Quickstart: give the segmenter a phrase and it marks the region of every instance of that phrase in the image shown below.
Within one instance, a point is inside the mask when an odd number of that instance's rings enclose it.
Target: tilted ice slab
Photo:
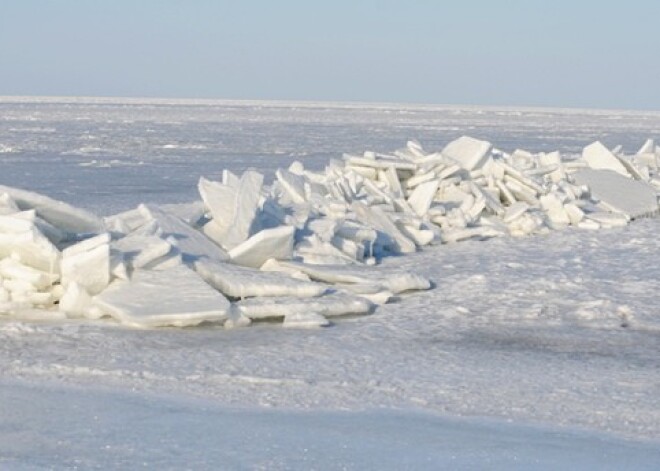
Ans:
[[[229,257],[225,251],[200,232],[190,226],[178,217],[168,213],[157,206],[151,205],[141,205],[138,209],[149,219],[157,222],[161,236],[176,246],[181,253],[185,262],[192,263],[200,259],[205,259],[219,261],[227,260]]]
[[[291,296],[302,298],[319,296],[327,291],[327,287],[321,284],[307,281],[296,280],[283,273],[265,272],[228,263],[219,262],[205,259],[195,262],[194,267],[198,274],[209,284],[227,296],[234,298]]]
[[[592,196],[600,200],[602,204],[612,211],[624,214],[630,218],[642,217],[657,214],[659,210],[657,192],[651,185],[625,177],[618,173],[611,170],[584,169],[575,173],[574,177],[576,182],[583,185],[587,185],[590,189]]]
[[[46,221],[64,231],[71,234],[82,233],[94,233],[104,231],[104,225],[102,220],[93,214],[79,208],[74,207],[66,203],[52,199],[44,195],[16,188],[0,185],[0,194],[8,194],[22,210],[35,209],[38,215]]]
[[[202,280],[195,272],[184,266],[180,266],[160,271],[150,271],[146,270],[137,272],[130,281],[118,280],[114,282],[102,293],[94,298],[94,304],[106,314],[129,326],[144,327],[175,326],[179,327],[197,325],[205,321],[222,321],[227,319],[230,303],[225,297]]]

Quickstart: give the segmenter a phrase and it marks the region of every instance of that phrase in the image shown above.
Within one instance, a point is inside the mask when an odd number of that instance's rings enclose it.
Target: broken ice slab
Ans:
[[[419,217],[424,216],[428,211],[434,199],[439,186],[439,180],[432,180],[418,185],[410,195],[407,200],[407,201],[410,206]]]
[[[257,268],[261,267],[265,261],[271,258],[278,259],[291,259],[293,252],[293,247],[295,228],[291,226],[282,226],[274,228],[262,230],[229,251],[229,258],[231,262],[239,265]]]
[[[59,310],[67,314],[68,317],[85,317],[92,305],[92,298],[87,291],[76,282],[70,282],[66,288],[59,302]]]
[[[0,260],[0,277],[24,281],[34,288],[36,290],[43,290],[49,287],[59,279],[59,276],[54,274],[45,272],[22,264],[17,260],[8,257]]]
[[[431,282],[422,276],[398,269],[380,266],[376,269],[353,265],[336,266],[328,265],[311,265],[298,262],[286,261],[281,261],[277,263],[284,267],[296,269],[306,274],[312,279],[332,284],[337,283],[346,284],[361,283],[369,285],[378,285],[396,294],[413,290],[425,290],[431,288]]]
[[[160,232],[160,236],[175,245],[181,253],[184,262],[189,264],[204,258],[211,260],[220,261],[228,260],[229,256],[222,248],[212,242],[210,239],[200,232],[187,224],[179,218],[166,212],[157,206],[145,205],[140,205],[139,209],[145,216],[149,220],[157,221]]]
[[[229,185],[200,178],[198,188],[206,206],[210,212],[217,229],[213,233],[215,242],[227,250],[232,248],[244,241],[251,235],[251,229],[257,214],[263,182],[263,175],[253,170],[248,170],[243,174],[235,185]]]
[[[314,313],[327,317],[333,317],[351,314],[367,314],[371,312],[374,306],[370,301],[365,298],[344,293],[337,293],[311,298],[283,297],[253,298],[240,301],[234,304],[235,309],[250,319],[257,319],[276,318],[294,314]]]
[[[294,279],[286,275],[279,273],[266,272],[227,263],[201,259],[194,264],[195,270],[207,283],[227,296],[234,298],[283,296],[312,297],[318,296],[327,291],[327,287],[322,284]]]
[[[608,170],[613,171],[623,176],[627,177],[631,176],[617,156],[613,153],[599,141],[597,141],[583,148],[582,156],[583,160],[593,169]]]
[[[59,266],[60,252],[42,233],[35,228],[33,228],[27,231],[14,233],[4,233],[0,232],[0,258],[11,256],[16,257],[24,264],[42,271],[50,273],[59,273]]]
[[[492,146],[489,142],[476,139],[467,136],[463,136],[447,144],[447,145],[442,151],[442,155],[450,158],[457,162],[462,167],[467,170],[471,170],[479,168],[484,164],[490,153]]]
[[[295,204],[302,204],[306,202],[305,185],[305,181],[303,177],[283,169],[278,169],[276,172],[276,177],[281,186],[287,193],[291,200]]]
[[[94,295],[99,293],[107,287],[110,281],[110,251],[109,238],[108,234],[101,234],[101,235],[88,239],[70,247],[63,251],[61,263],[62,285],[66,287],[70,282],[75,282],[86,289],[90,295]]]
[[[118,280],[114,282],[102,293],[94,298],[94,305],[106,314],[131,327],[188,326],[197,325],[205,321],[218,322],[226,319],[230,304],[226,298],[203,281],[195,272],[184,266],[177,266],[167,270],[157,271],[138,271],[130,281]]]
[[[0,185],[0,194],[8,194],[11,198],[21,210],[35,209],[38,215],[46,221],[61,230],[70,234],[83,233],[96,233],[104,230],[104,223],[100,218],[87,211],[75,207],[63,202],[52,199],[44,195],[28,191]]]
[[[112,249],[123,253],[123,259],[132,269],[141,268],[146,266],[169,254],[172,250],[172,245],[162,238],[156,236],[135,234],[131,234],[118,240],[112,244]]]
[[[407,237],[400,231],[383,210],[377,207],[370,207],[357,201],[353,203],[352,208],[356,215],[358,221],[378,231],[391,240],[391,244],[388,240],[384,245],[395,253],[411,253],[416,251],[416,246],[414,242]]]
[[[597,198],[608,210],[624,214],[630,218],[635,218],[649,216],[657,214],[659,210],[657,192],[654,187],[646,183],[631,179],[611,170],[582,169],[574,174],[575,182],[580,185],[587,185],[590,189],[592,197]]]

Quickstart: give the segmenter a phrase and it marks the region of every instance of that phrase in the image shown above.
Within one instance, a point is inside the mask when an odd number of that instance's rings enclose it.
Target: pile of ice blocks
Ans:
[[[282,319],[285,326],[306,327],[328,325],[328,317],[366,313],[404,292],[431,288],[429,279],[396,268],[375,266],[386,255],[411,253],[426,245],[503,236],[525,236],[573,226],[585,229],[609,228],[627,224],[631,219],[658,214],[660,148],[649,139],[635,155],[624,155],[620,149],[610,150],[598,142],[586,146],[581,156],[563,156],[558,152],[534,154],[519,149],[510,154],[494,149],[490,143],[462,136],[438,152],[427,152],[415,141],[388,155],[370,152],[329,162],[323,172],[307,171],[300,161],[276,172],[274,184],[265,187],[263,175],[251,169],[239,176],[225,170],[220,180],[199,179],[200,202],[177,205],[145,205],[104,219],[67,204],[27,191],[0,186],[0,314],[29,319],[99,318],[110,317],[126,325],[140,327],[196,325],[207,321],[234,327],[269,318]]]

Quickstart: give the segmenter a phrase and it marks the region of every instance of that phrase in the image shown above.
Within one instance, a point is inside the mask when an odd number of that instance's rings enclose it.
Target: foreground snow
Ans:
[[[386,424],[388,413],[363,416],[362,411],[396,408],[409,424],[410,436],[427,427],[457,440],[454,425],[428,425],[438,417],[486,417],[561,428],[565,434],[584,429],[586,461],[574,460],[586,470],[602,455],[593,432],[653,442],[621,456],[640,457],[660,448],[660,343],[658,241],[659,219],[646,219],[624,227],[593,232],[573,229],[522,239],[509,238],[432,247],[419,253],[385,259],[384,266],[413,271],[436,282],[435,290],[401,296],[397,302],[381,306],[374,315],[340,320],[331,329],[293,332],[265,322],[252,329],[226,331],[215,327],[135,331],[112,323],[75,320],[45,323],[6,319],[0,322],[0,367],[7,397],[25,395],[29,403],[64,404],[73,426],[90,427],[81,408],[90,407],[108,420],[153,406],[159,414],[182,408],[197,417],[209,410],[214,419],[230,409],[237,424],[245,416],[247,439],[270,431],[258,424],[271,419],[264,409],[283,411],[273,421],[290,417],[290,433],[295,438],[303,427],[332,427],[338,413],[319,414],[319,410],[345,411],[348,423]],[[301,155],[261,153],[296,138],[295,148],[309,153],[304,165],[317,166],[339,147],[390,149],[411,136],[443,142],[472,125],[471,133],[506,145],[541,150],[575,147],[576,151],[594,138],[633,147],[660,128],[660,115],[619,113],[615,121],[600,113],[486,110],[366,108],[221,105],[193,107],[153,106],[4,104],[5,120],[0,122],[9,148],[26,147],[26,135],[40,134],[33,148],[3,154],[3,183],[31,188],[71,203],[108,214],[133,207],[142,201],[179,202],[192,200],[196,177],[232,165],[237,174],[250,165],[264,170],[285,165]],[[89,458],[111,467],[118,454],[91,456],[91,450],[124,443],[119,433],[103,437],[96,426],[84,448],[26,446],[20,454],[0,453],[16,469]],[[10,444],[30,443],[24,438],[66,440],[66,428],[57,428],[58,411],[41,415],[16,406],[11,425],[26,419],[26,430],[1,422]],[[78,166],[91,158],[66,152],[83,140],[77,117],[86,117],[84,129],[127,153],[122,157],[94,154],[94,159],[109,166]],[[140,438],[154,447],[154,459],[175,460],[171,441],[158,446],[152,426]],[[213,158],[200,149],[155,150],[165,137],[181,144],[203,142],[221,155]],[[248,142],[223,134],[225,151],[217,151],[216,132],[248,126],[255,136]],[[477,442],[485,439],[478,424],[466,434],[474,438],[464,457],[488,464]],[[390,445],[389,436],[368,434],[359,440],[382,451]],[[536,433],[525,431],[522,443],[549,457],[553,451],[535,441]],[[428,469],[445,463],[443,453],[433,454],[430,445],[416,455],[431,459]],[[212,447],[203,447],[200,467],[214,468],[217,462]],[[362,468],[358,451],[346,458],[347,468]],[[496,420],[493,435],[517,434]],[[89,394],[74,388],[93,386],[109,392]],[[133,153],[144,158],[144,166],[130,166]],[[176,116],[186,117],[180,128],[167,124]],[[246,148],[251,155],[237,158],[237,150]],[[147,139],[138,151],[133,138]],[[256,446],[248,447],[251,455],[261,457]],[[299,463],[293,454],[284,454],[290,463]],[[104,400],[114,405],[101,414]],[[630,466],[644,469],[645,460]],[[137,124],[121,124],[138,116]],[[238,461],[247,449],[238,447]]]
[[[89,389],[63,388],[50,385],[28,386],[17,383],[0,383],[0,410],[2,414],[0,433],[0,466],[4,469],[39,470],[52,469],[123,469],[141,467],[152,469],[315,469],[320,470],[365,469],[401,470],[406,469],[475,469],[508,470],[517,469],[554,470],[559,469],[654,470],[660,460],[660,451],[657,447],[614,439],[593,433],[579,433],[483,420],[453,420],[412,411],[402,412],[374,410],[356,413],[319,411],[306,413],[286,411],[226,408],[207,401]]]

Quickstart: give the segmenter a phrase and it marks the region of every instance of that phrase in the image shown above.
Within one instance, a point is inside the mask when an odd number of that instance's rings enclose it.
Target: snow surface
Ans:
[[[132,414],[172,411],[169,400],[152,394],[170,394],[195,417],[223,417],[227,408],[238,408],[232,423],[248,422],[236,435],[260,436],[272,465],[308,467],[273,437],[264,407],[277,409],[275,421],[287,422],[293,441],[310,450],[321,450],[298,440],[307,426],[316,427],[315,445],[338,443],[325,425],[345,413],[349,424],[369,424],[380,430],[394,408],[409,422],[407,456],[431,461],[411,461],[409,467],[440,468],[452,451],[430,452],[426,442],[414,438],[426,431],[459,442],[461,426],[429,425],[438,417],[486,417],[561,428],[561,433],[587,435],[575,467],[602,468],[617,461],[604,453],[610,445],[597,445],[602,433],[641,442],[620,444],[621,456],[635,470],[657,461],[660,438],[660,289],[660,268],[657,264],[659,219],[646,219],[624,227],[594,232],[572,229],[524,239],[508,238],[427,248],[422,252],[385,259],[383,266],[407,269],[435,281],[435,290],[401,295],[397,302],[380,306],[375,315],[340,320],[331,329],[304,331],[267,324],[229,331],[212,327],[134,331],[109,323],[72,320],[45,323],[13,319],[0,319],[0,368],[5,398],[30,397],[28,404],[66,404],[68,412],[46,414],[13,406],[0,417],[3,447],[0,454],[10,469],[33,469],[51,461],[62,468],[80,458],[91,467],[121,467],[121,452],[100,455],[89,450],[124,444],[119,433],[104,435],[82,411],[114,403],[99,418],[120,421]],[[646,138],[660,135],[660,114],[579,110],[495,109],[387,105],[89,100],[1,99],[0,145],[13,151],[2,155],[0,184],[24,187],[104,215],[130,209],[142,202],[175,203],[194,201],[198,176],[229,168],[239,174],[250,166],[268,174],[299,159],[308,168],[322,168],[330,158],[367,149],[390,151],[413,137],[436,149],[465,133],[497,144],[509,153],[518,148],[579,154],[585,145],[598,139],[610,148],[619,143],[632,154]],[[467,432],[472,446],[465,447],[464,462],[487,466],[492,455],[483,454],[484,433],[495,441],[491,451],[508,449],[492,436],[522,438],[523,451],[497,454],[502,469],[516,468],[520,456],[552,460],[556,449],[547,445],[545,432],[515,431],[496,421],[491,434],[478,427]],[[248,466],[259,466],[245,456],[263,457],[253,446],[220,448],[217,455],[204,439],[185,449],[201,455],[199,467],[216,468],[220,458],[232,455]],[[384,454],[392,437],[368,433],[353,440],[374,446],[367,452],[348,456],[346,467],[358,470]],[[170,443],[157,441],[154,424],[139,436],[152,446],[148,455],[126,452],[129,459],[177,464]],[[66,446],[69,427],[57,427],[66,418],[74,426],[98,431],[75,449]],[[183,420],[175,414],[163,420],[174,428]],[[385,408],[376,418],[358,412]],[[93,384],[110,392],[86,393]],[[334,468],[335,462],[321,461],[316,467]],[[49,442],[51,448],[30,445]]]

